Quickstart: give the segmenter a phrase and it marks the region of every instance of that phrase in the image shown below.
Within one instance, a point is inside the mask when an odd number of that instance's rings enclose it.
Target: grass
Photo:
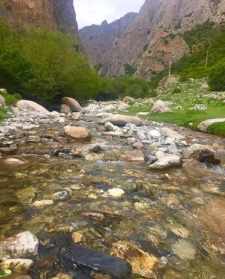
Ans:
[[[137,103],[129,107],[128,112],[130,114],[135,115],[141,112],[147,112],[149,113],[146,117],[147,120],[166,123],[172,123],[181,126],[188,127],[193,129],[197,129],[198,125],[203,121],[208,119],[219,118],[225,118],[225,103],[208,97],[204,91],[201,86],[202,81],[191,81],[183,83],[178,83],[175,87],[166,89],[163,94],[156,99],[162,99],[166,101],[173,101],[172,111],[165,113],[151,113],[151,106],[146,103]],[[212,125],[209,130],[210,133],[216,134],[221,136],[225,136],[225,127],[224,122],[220,124]],[[205,106],[206,110],[196,110],[195,106],[199,104]]]
[[[129,114],[135,115],[139,112],[149,112],[149,115],[147,117],[148,120],[167,123],[171,123],[175,124],[179,126],[183,126],[188,127],[197,128],[198,124],[203,121],[209,119],[224,117],[225,115],[225,104],[220,103],[216,101],[213,101],[209,102],[207,111],[196,111],[186,107],[184,109],[178,110],[174,110],[173,112],[161,113],[151,113],[149,107],[145,105],[138,105],[140,106],[135,105],[130,107],[129,110]]]
[[[214,134],[221,136],[225,136],[225,123],[219,123],[215,124],[209,127],[208,132]]]

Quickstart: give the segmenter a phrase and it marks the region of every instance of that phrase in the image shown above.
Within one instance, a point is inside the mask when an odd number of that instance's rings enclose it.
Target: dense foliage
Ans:
[[[49,103],[53,102],[65,95],[76,97],[80,99],[94,98],[97,94],[101,81],[95,70],[90,68],[85,58],[76,50],[77,46],[76,41],[69,36],[58,32],[51,32],[44,30],[34,29],[18,32],[13,31],[5,23],[1,22],[0,27],[0,70],[1,74],[0,79],[0,87],[6,88],[10,91],[18,92],[24,97],[37,100],[42,102]]]
[[[122,77],[112,78],[104,78],[102,81],[102,86],[100,91],[98,95],[98,99],[103,100],[107,100],[111,99],[122,98],[126,96],[130,96],[134,98],[141,98],[153,96],[154,92],[151,88],[151,86],[149,82],[145,80],[129,76],[120,76]]]
[[[212,90],[221,91],[225,91],[225,60],[222,60],[222,61],[218,63],[213,67],[212,68],[209,74],[209,83],[210,87]]]
[[[98,75],[96,69],[91,68],[83,54],[78,51],[76,40],[68,35],[63,34],[59,32],[51,32],[41,29],[31,29],[18,32],[14,31],[5,22],[0,22],[0,88],[6,88],[11,92],[18,92],[24,98],[32,99],[45,104],[55,104],[64,96],[69,96],[74,97],[82,101],[84,100],[97,98],[108,99],[129,95],[136,97],[143,97],[150,94],[149,83],[145,81],[128,76],[124,77],[106,79]]]

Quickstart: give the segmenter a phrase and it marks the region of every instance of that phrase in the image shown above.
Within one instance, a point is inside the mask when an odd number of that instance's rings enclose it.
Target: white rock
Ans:
[[[38,252],[39,241],[38,241],[37,237],[30,232],[29,231],[25,231],[16,235],[5,240],[0,242],[0,258],[18,258],[22,257],[23,258],[25,257],[36,256]]]
[[[151,111],[155,113],[160,113],[171,112],[171,107],[170,109],[171,103],[169,102],[164,101],[160,100],[157,100],[153,105],[153,106]]]
[[[209,119],[202,122],[198,125],[198,129],[203,132],[207,132],[209,127],[215,124],[222,123],[224,123],[225,126],[225,118],[218,118],[216,119]]]
[[[156,155],[157,161],[150,165],[149,164],[149,169],[162,170],[174,167],[178,167],[181,166],[181,157],[177,155],[171,154],[167,154],[163,152],[160,151],[156,153]]]
[[[16,106],[19,110],[33,112],[37,112],[41,114],[49,114],[49,111],[42,106],[32,101],[26,100],[21,100],[17,102]]]
[[[8,158],[4,160],[4,163],[6,166],[13,167],[21,166],[25,164],[25,162],[19,159],[15,158]]]
[[[34,207],[39,208],[43,208],[47,206],[53,205],[54,203],[54,201],[52,200],[41,200],[39,201],[35,201],[33,204]]]
[[[140,126],[144,124],[145,122],[145,121],[137,117],[131,116],[123,115],[115,114],[117,115],[113,115],[105,120],[105,122],[110,122],[115,125],[118,126],[124,126],[129,123],[133,124],[137,126]]]
[[[123,196],[125,194],[124,190],[123,190],[120,188],[111,188],[113,189],[109,189],[107,193],[108,193],[108,195],[115,198],[119,198]]]

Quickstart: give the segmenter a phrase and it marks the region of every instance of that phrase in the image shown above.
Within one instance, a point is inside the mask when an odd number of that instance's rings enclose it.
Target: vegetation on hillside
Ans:
[[[78,51],[76,39],[59,32],[51,32],[41,29],[34,29],[24,30],[19,32],[14,30],[1,20],[0,25],[0,88],[6,88],[11,92],[19,92],[23,98],[33,99],[44,104],[55,104],[64,96],[69,96],[77,98],[81,101],[89,99],[100,98],[116,98],[120,96],[131,95],[135,97],[143,97],[149,94],[148,82],[139,79],[133,78],[128,75],[126,77],[106,79],[98,75],[96,70],[90,67],[86,58],[83,54]]]
[[[225,30],[224,26],[219,26],[209,22],[198,26],[183,35],[185,40],[189,46],[191,50],[191,54],[182,58],[178,63],[174,64],[172,69],[173,73],[178,74],[184,79],[191,78],[197,78],[208,77],[210,86],[212,90],[225,90],[225,84],[224,80],[225,72],[225,43]]]
[[[18,32],[14,31],[6,23],[0,22],[0,70],[1,74],[0,79],[0,86],[6,88],[10,91],[14,92],[18,92],[24,97],[37,100],[48,103],[53,102],[66,95],[82,98],[82,99],[95,97],[99,86],[100,80],[98,76],[94,70],[90,68],[86,60],[76,49],[77,42],[68,35],[63,34],[59,32],[51,32],[39,29],[31,29]]]

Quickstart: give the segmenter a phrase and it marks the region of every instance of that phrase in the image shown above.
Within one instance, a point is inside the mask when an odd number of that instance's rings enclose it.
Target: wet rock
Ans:
[[[72,137],[73,139],[80,140],[90,140],[91,136],[90,132],[87,128],[83,127],[67,126],[65,128],[64,126],[64,131],[66,135]]]
[[[60,110],[60,112],[66,114],[70,114],[72,112],[70,107],[68,105],[62,104]]]
[[[198,144],[194,144],[188,148],[185,154],[185,157],[190,158],[197,160],[202,163],[211,164],[219,164],[220,162],[220,160],[216,158],[216,153],[214,149],[211,146]]]
[[[62,191],[54,193],[53,198],[53,200],[58,201],[64,201],[69,199],[70,197],[70,193],[67,191]]]
[[[17,167],[25,165],[25,162],[22,160],[15,158],[8,158],[3,161],[4,165],[8,166],[9,167]]]
[[[160,151],[156,153],[156,155],[157,161],[152,164],[151,163],[148,167],[149,169],[158,170],[162,170],[175,167],[180,167],[182,163],[181,161],[181,157],[177,155],[164,153]]]
[[[84,237],[83,232],[81,231],[77,231],[72,233],[72,238],[74,243],[79,243],[83,241]]]
[[[218,237],[218,236],[222,238],[224,243],[225,243],[225,206],[224,199],[222,198],[215,198],[208,202],[203,208],[199,210],[198,215],[198,217],[201,222],[207,230],[209,230]]]
[[[153,105],[152,109],[151,111],[155,113],[160,113],[171,112],[171,102],[161,101],[163,100],[157,100]]]
[[[125,194],[124,190],[123,190],[120,188],[111,188],[113,189],[109,189],[107,192],[108,195],[114,198],[120,198]]]
[[[38,241],[37,237],[30,232],[29,231],[25,231],[16,235],[5,240],[0,242],[0,258],[20,258],[20,257],[24,258],[32,256],[36,256],[38,252],[39,241]]]
[[[56,276],[51,278],[52,279],[71,279],[73,278],[69,275],[64,273],[58,273]]]
[[[33,203],[33,207],[35,207],[39,209],[49,206],[53,205],[54,203],[54,201],[52,200],[39,200],[41,201],[36,201]]]
[[[123,127],[127,124],[129,123],[133,124],[137,126],[141,126],[144,125],[145,121],[137,117],[131,116],[121,115],[117,114],[109,117],[105,120],[105,122],[109,122],[116,126]]]
[[[62,249],[61,254],[62,261],[67,270],[69,269],[72,270],[77,267],[86,267],[96,272],[97,272],[112,276],[113,278],[118,279],[130,278],[131,274],[131,268],[129,264],[125,261],[117,257],[109,256],[99,252],[83,247],[79,245],[74,245],[70,248],[66,249]]]
[[[190,232],[184,227],[182,225],[170,224],[168,227],[172,233],[173,232],[176,236],[183,238],[188,238],[190,234]]]
[[[147,253],[142,250],[134,244],[127,241],[120,241],[118,242],[113,244],[112,251],[112,255],[116,256],[125,260],[129,262],[132,267],[133,274],[134,273],[140,275],[146,278],[152,278],[154,269],[157,265],[158,263],[158,259],[153,255]]]
[[[109,275],[103,274],[95,272],[92,272],[91,274],[91,278],[96,279],[114,279]]]
[[[221,123],[225,123],[225,118],[218,118],[216,119],[209,119],[202,122],[198,125],[198,129],[203,132],[207,132],[210,126],[214,125],[215,124]]]
[[[16,107],[20,110],[24,111],[37,112],[41,114],[49,114],[49,111],[42,106],[32,101],[25,100],[21,100],[17,102]]]
[[[182,141],[186,138],[184,136],[180,134],[176,131],[170,128],[166,127],[162,127],[161,130],[162,135],[168,137],[172,139],[172,141],[176,142],[177,141]]]
[[[28,204],[32,202],[35,197],[36,193],[35,187],[34,189],[31,185],[30,187],[28,187],[18,190],[16,193],[17,198],[19,199],[22,204]]]
[[[80,112],[82,109],[81,105],[73,98],[69,97],[64,97],[62,101],[64,105],[67,105],[73,113],[74,112]]]
[[[144,162],[144,155],[142,151],[136,150],[134,151],[129,151],[122,155],[121,158],[123,160],[130,162]]]
[[[194,247],[189,241],[185,240],[178,240],[172,247],[172,249],[175,255],[177,255],[180,259],[185,260],[193,260],[195,259],[196,251]]]
[[[71,116],[73,120],[79,120],[81,116],[81,112],[73,112]]]
[[[4,269],[9,269],[15,272],[20,273],[28,272],[32,266],[33,264],[33,260],[29,259],[4,259],[0,264],[0,269],[6,270]]]

